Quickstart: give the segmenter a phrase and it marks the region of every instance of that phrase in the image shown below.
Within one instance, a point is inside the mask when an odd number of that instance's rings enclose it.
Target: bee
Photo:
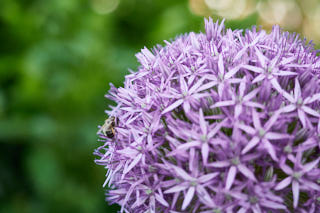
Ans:
[[[113,138],[115,134],[115,129],[114,129],[116,121],[116,118],[114,116],[110,116],[109,118],[105,120],[105,122],[102,127],[101,127],[97,133],[98,134],[102,132],[103,134],[109,138]]]

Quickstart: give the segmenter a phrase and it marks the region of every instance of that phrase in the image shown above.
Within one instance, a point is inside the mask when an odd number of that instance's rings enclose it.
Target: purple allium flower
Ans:
[[[246,31],[225,29],[224,24],[214,23],[210,19],[205,21],[205,33],[191,33],[179,36],[171,42],[165,41],[166,46],[157,46],[151,51],[146,48],[136,55],[141,65],[137,71],[126,76],[123,88],[111,87],[108,97],[117,103],[107,114],[116,117],[115,136],[111,139],[99,134],[103,145],[94,152],[98,157],[96,163],[106,168],[107,201],[121,205],[121,211],[130,212],[252,212],[320,212],[320,194],[320,58],[312,44],[300,39],[298,35],[282,31],[277,25],[270,34],[255,28]]]

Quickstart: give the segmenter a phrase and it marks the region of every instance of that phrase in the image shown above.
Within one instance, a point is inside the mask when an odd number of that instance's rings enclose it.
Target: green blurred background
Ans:
[[[63,212],[89,213],[94,212],[115,212],[119,209],[117,205],[110,206],[104,201],[105,197],[102,185],[105,179],[105,169],[94,164],[93,150],[100,145],[97,141],[97,125],[102,124],[105,118],[104,110],[112,103],[104,98],[110,82],[120,87],[129,68],[136,70],[138,65],[134,54],[145,46],[150,47],[188,31],[204,31],[203,16],[210,15],[217,20],[216,10],[205,6],[209,2],[202,0],[48,0],[1,0],[0,9],[0,177],[0,212],[12,213]],[[237,17],[227,21],[227,26],[234,28],[245,28],[257,23],[261,24],[258,9],[246,15]]]

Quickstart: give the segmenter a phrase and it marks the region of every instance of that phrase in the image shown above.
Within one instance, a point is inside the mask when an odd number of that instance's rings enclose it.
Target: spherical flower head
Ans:
[[[110,138],[99,132],[103,145],[94,152],[98,157],[95,162],[106,167],[107,202],[120,204],[122,212],[293,212],[297,212],[305,208],[304,204],[308,201],[314,212],[319,212],[320,170],[319,166],[320,130],[320,59],[312,44],[300,39],[298,35],[284,32],[276,25],[268,35],[264,30],[253,28],[247,31],[226,29],[223,23],[214,22],[210,19],[205,21],[205,33],[191,33],[179,36],[175,39],[151,50],[145,48],[136,55],[140,63],[138,70],[126,76],[123,88],[111,88],[107,97],[117,103],[107,114],[116,117],[114,129],[114,137]]]

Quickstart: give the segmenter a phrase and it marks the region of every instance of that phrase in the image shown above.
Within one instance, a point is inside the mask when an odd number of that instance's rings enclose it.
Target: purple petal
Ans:
[[[171,111],[182,104],[184,101],[183,99],[180,99],[178,100],[169,106],[165,109],[163,110],[161,114],[164,114],[170,111]]]
[[[294,95],[295,101],[297,101],[301,96],[301,89],[298,78],[295,78],[295,82]]]
[[[174,169],[176,174],[185,180],[190,180],[190,181],[194,179],[186,172],[181,168],[177,166],[173,165],[169,165],[172,166],[170,167]]]
[[[195,191],[195,187],[190,187],[187,192],[184,199],[182,206],[182,210],[185,210],[187,208],[191,201],[194,195]]]
[[[245,154],[253,148],[260,142],[260,138],[256,136],[254,136],[249,142],[246,146],[242,151],[241,154]]]
[[[276,140],[285,139],[290,137],[289,135],[275,132],[267,132],[265,136],[265,138],[272,140]]]
[[[265,131],[268,131],[273,125],[277,120],[279,117],[282,111],[280,110],[279,110],[275,112],[269,120],[268,120],[264,126]]]
[[[204,84],[197,89],[196,92],[199,92],[212,88],[218,84],[216,81],[211,81],[211,82]]]
[[[318,164],[320,160],[320,158],[319,158],[316,160],[311,162],[304,165],[302,169],[303,173],[306,173],[310,171],[315,168],[317,168],[319,164]]]
[[[215,162],[207,164],[208,167],[222,168],[230,166],[230,162],[228,161],[219,161]]]
[[[216,177],[221,173],[217,172],[213,172],[215,173],[211,173],[204,175],[202,175],[202,176],[198,178],[198,180],[200,183],[204,183],[207,182]]]
[[[188,188],[190,186],[186,183],[182,183],[182,184],[177,185],[170,188],[163,192],[166,194],[169,193],[174,193],[179,192]]]
[[[286,106],[282,108],[281,109],[282,112],[291,112],[295,110],[296,109],[296,105],[291,104],[291,105]]]
[[[316,93],[318,94],[314,94],[313,96],[309,97],[306,98],[304,102],[305,104],[309,104],[314,102],[315,101],[320,101],[320,93]]]
[[[320,117],[320,114],[316,111],[312,109],[311,108],[306,106],[303,106],[301,107],[303,111],[307,113],[316,117]]]
[[[201,152],[204,165],[206,165],[209,153],[209,146],[207,142],[203,142],[201,149]]]
[[[217,205],[214,202],[214,201],[206,190],[202,185],[198,185],[196,188],[197,193],[198,197],[199,200],[201,201],[207,206],[211,208],[215,207]]]
[[[265,79],[265,74],[259,74],[256,78],[252,80],[252,82],[253,84],[261,81],[264,79]]]
[[[298,110],[298,116],[300,120],[303,127],[306,127],[306,119],[307,119],[305,114],[303,110],[299,109]]]
[[[235,101],[233,100],[229,100],[225,101],[221,101],[214,104],[211,108],[223,107],[227,106],[231,106],[235,104]]]
[[[201,107],[200,109],[199,112],[199,120],[200,126],[202,133],[202,134],[206,135],[207,133],[207,124],[204,118],[203,112]]]
[[[235,166],[231,166],[228,172],[226,183],[225,189],[226,188],[228,190],[230,189],[234,181],[236,175],[237,169]]]
[[[238,124],[238,128],[242,129],[244,131],[249,134],[254,135],[256,132],[256,130],[250,126],[248,126],[244,124]]]
[[[224,69],[223,58],[222,54],[219,54],[218,65],[218,70],[220,75],[224,75],[225,71]]]
[[[156,193],[155,194],[155,199],[164,206],[167,207],[169,207],[169,205],[167,201],[163,198],[164,197]]]
[[[282,209],[286,210],[287,209],[285,205],[280,204],[273,201],[263,199],[263,200],[260,201],[261,206],[263,206],[268,208],[277,209]]]
[[[252,171],[243,164],[240,164],[237,166],[240,172],[245,176],[250,179],[254,181],[257,181]]]
[[[253,66],[251,65],[243,65],[242,67],[248,70],[258,73],[263,73],[264,71],[262,68]]]
[[[267,139],[263,140],[264,144],[264,146],[267,150],[270,155],[274,161],[278,161],[278,159],[276,155],[276,152],[273,145],[267,140],[265,140]]]
[[[261,65],[261,66],[265,68],[266,66],[266,62],[268,59],[261,53],[257,47],[255,47],[256,54],[258,57],[259,61]]]
[[[235,67],[228,71],[225,75],[225,79],[230,79],[232,77],[239,71],[240,67],[236,66],[238,67]]]
[[[297,75],[297,73],[289,71],[280,71],[282,70],[279,71],[275,73],[274,74],[274,75],[279,76],[288,76]]]
[[[127,168],[124,168],[126,169],[122,172],[125,174],[126,174],[130,171],[131,171],[132,168],[137,165],[137,164],[140,160],[142,158],[142,154],[138,154],[140,155],[137,155]]]
[[[261,125],[259,115],[254,108],[252,111],[252,118],[254,125],[255,128],[257,129],[261,129]]]
[[[298,206],[299,198],[299,182],[295,180],[293,180],[292,183],[293,200],[294,204],[294,208],[296,208]]]
[[[292,177],[290,176],[286,178],[276,185],[275,190],[280,190],[288,186],[292,181]]]

